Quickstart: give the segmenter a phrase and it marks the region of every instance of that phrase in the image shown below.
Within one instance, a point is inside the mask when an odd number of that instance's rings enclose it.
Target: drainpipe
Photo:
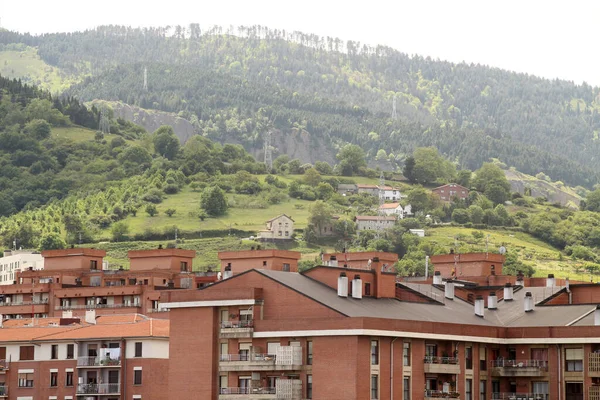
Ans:
[[[126,383],[127,370],[126,355],[126,342],[124,338],[122,338],[121,341],[122,344],[121,349],[121,369],[122,373],[121,386],[121,398],[124,399],[128,399],[126,391],[127,386]]]
[[[562,384],[561,371],[562,367],[561,358],[561,350],[560,345],[556,344],[557,352],[557,357],[558,363],[557,367],[558,373],[558,400],[561,400],[562,390]]]
[[[390,353],[390,400],[394,400],[393,394],[394,374],[394,358],[393,347],[394,343],[398,338],[399,337],[395,337],[391,342]]]

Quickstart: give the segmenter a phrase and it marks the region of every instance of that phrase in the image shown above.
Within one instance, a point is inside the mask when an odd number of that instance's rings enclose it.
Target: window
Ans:
[[[410,377],[404,377],[403,380],[403,400],[410,400]]]
[[[90,269],[93,270],[97,270],[97,260],[90,260]]]
[[[33,387],[34,383],[33,379],[34,375],[33,373],[19,373],[18,376],[18,387],[29,388]]]
[[[404,342],[403,345],[403,365],[406,366],[410,366],[411,364],[411,346],[410,342]]]
[[[547,395],[549,392],[549,388],[548,383],[549,382],[546,381],[542,382],[532,382],[532,392],[535,394],[543,394]]]
[[[133,384],[136,385],[141,385],[142,383],[142,370],[140,369],[138,370],[134,370],[134,380]]]
[[[54,344],[55,345],[51,345],[51,359],[56,360],[54,359],[58,359],[58,345]]]
[[[581,360],[566,360],[566,371],[569,372],[582,372],[583,370],[583,361]]]
[[[379,344],[378,340],[371,340],[371,365],[378,365],[379,363]]]
[[[142,357],[142,342],[135,342],[135,353],[134,357]]]
[[[313,363],[313,342],[311,341],[307,341],[307,365],[312,365]]]
[[[486,353],[487,349],[486,347],[481,347],[479,351],[480,355],[480,370],[482,371],[486,371],[487,369],[487,357]]]
[[[472,379],[466,379],[465,392],[465,400],[473,400],[472,391]]]
[[[379,399],[378,382],[378,375],[371,375],[371,400],[375,400]]]
[[[308,399],[312,399],[312,375],[307,375],[307,379],[306,398]]]
[[[486,387],[487,381],[485,380],[481,380],[480,383],[480,399],[486,399]]]
[[[66,374],[65,386],[70,387],[74,386],[73,385],[73,374],[75,374],[71,371],[67,371]]]
[[[370,296],[371,294],[371,284],[369,283],[365,283],[364,295],[366,296]]]
[[[283,271],[288,272],[290,271],[290,264],[288,263],[284,263],[283,266]]]
[[[180,261],[180,271],[184,272],[188,271],[188,266],[187,262],[182,261],[181,263]]]
[[[20,356],[19,360],[21,361],[34,360],[34,346],[20,346]]]
[[[566,363],[565,367],[566,371],[571,372],[579,372],[583,371],[583,348],[577,348],[573,349],[565,349],[565,363]]]
[[[282,236],[282,231],[278,231],[278,236]]]
[[[73,359],[74,357],[74,344],[67,344],[67,354],[66,358],[69,359]]]
[[[50,387],[57,387],[58,385],[58,372],[51,372],[50,375]]]
[[[473,369],[472,351],[472,347],[466,347],[465,350],[465,364],[466,364],[465,368],[471,370],[469,369]]]

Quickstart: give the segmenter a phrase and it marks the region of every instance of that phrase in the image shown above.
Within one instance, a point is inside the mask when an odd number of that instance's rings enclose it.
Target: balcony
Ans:
[[[600,400],[600,386],[598,386],[594,385],[594,386],[589,387],[588,392],[588,400]]]
[[[492,393],[491,400],[549,400],[549,394],[527,393]],[[589,400],[592,400],[591,396]]]
[[[546,375],[548,370],[548,362],[540,360],[496,360],[492,362],[491,376],[496,377],[542,377]]]
[[[107,355],[108,356],[102,357],[97,356],[87,357],[78,357],[77,362],[77,368],[89,368],[112,367],[121,366],[121,360],[120,355],[115,357],[111,357]]]
[[[457,399],[460,397],[460,393],[452,391],[447,391],[447,392],[435,390],[425,390],[424,398],[427,400],[430,399]]]
[[[9,366],[10,362],[6,360],[0,360],[0,374],[4,374],[9,368]]]
[[[31,301],[9,302],[4,302],[0,303],[0,314],[48,314],[48,300],[41,300],[39,301]]]
[[[120,383],[106,383],[104,384],[78,384],[77,389],[77,395],[90,395],[88,394],[97,395],[119,395],[120,391]]]
[[[591,353],[589,354],[588,363],[588,373],[590,377],[600,377],[600,354],[598,353]]]
[[[138,303],[121,303],[117,304],[90,304],[80,305],[82,304],[75,305],[71,305],[55,306],[55,311],[78,310],[105,309],[128,308],[138,308],[142,306]]]
[[[254,353],[246,354],[225,354],[220,356],[219,370],[222,372],[237,371],[280,371],[297,370],[301,368],[302,364],[302,348],[294,346],[279,346],[276,350],[275,354],[258,354]]]
[[[226,388],[220,388],[218,400],[267,400],[271,399],[292,400],[301,400],[302,396],[302,385],[300,380],[280,379],[276,379],[276,388],[240,388],[236,387]]]
[[[426,356],[424,360],[424,372],[427,373],[450,374],[460,374],[460,368],[458,359],[453,357],[448,357]]]
[[[4,385],[0,386],[0,397],[8,397],[8,387],[7,385]]]
[[[10,302],[0,302],[0,307],[13,306],[24,306],[41,305],[45,305],[49,304],[47,299],[45,300],[26,301]]]
[[[225,321],[221,322],[220,337],[223,338],[248,338],[252,337],[253,331],[253,320],[243,320],[241,321]]]

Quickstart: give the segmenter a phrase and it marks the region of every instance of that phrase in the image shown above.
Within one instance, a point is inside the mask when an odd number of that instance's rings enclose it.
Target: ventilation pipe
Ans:
[[[524,287],[525,287],[524,280],[524,274],[521,272],[523,271],[518,271],[517,277],[516,280],[516,285],[518,285]]]
[[[440,271],[435,271],[434,273],[433,280],[433,284],[436,285],[442,285],[443,283],[441,273]]]
[[[570,289],[569,277],[568,279],[568,276],[565,280],[565,283],[566,291],[568,295],[568,304],[572,304],[572,293]]]
[[[497,309],[497,298],[496,293],[492,291],[489,295],[488,298],[488,307],[486,307],[490,310],[494,310]]]
[[[348,279],[345,272],[341,272],[339,277],[338,280],[338,284],[337,288],[338,292],[338,296],[343,297],[347,297],[348,295]]]
[[[594,325],[596,326],[600,326],[600,305],[597,305],[594,314]]]
[[[223,280],[231,278],[232,276],[231,264],[230,263],[224,268],[223,279]]]
[[[62,312],[62,317],[60,318],[73,318],[73,312],[70,310],[65,310],[63,311]]]
[[[510,283],[506,283],[504,287],[504,301],[512,301],[513,299],[513,288],[511,284]]]
[[[361,276],[357,274],[352,281],[352,297],[356,299],[361,299],[362,297],[362,281],[360,277]]]
[[[85,322],[91,324],[96,324],[96,314],[95,310],[86,310],[85,315]]]
[[[527,292],[525,295],[524,302],[524,310],[527,314],[527,312],[532,312],[534,308],[534,304],[532,294],[531,292]]]
[[[337,267],[338,266],[338,262],[336,256],[332,256],[330,257],[329,266],[333,267]]]
[[[555,281],[554,274],[548,274],[548,276],[546,282],[546,287],[554,287],[555,285]]]
[[[474,303],[475,315],[482,318],[484,317],[484,301],[483,296],[479,295],[478,295]]]
[[[454,298],[454,283],[452,282],[446,281],[445,286],[445,298],[451,300],[455,299]]]

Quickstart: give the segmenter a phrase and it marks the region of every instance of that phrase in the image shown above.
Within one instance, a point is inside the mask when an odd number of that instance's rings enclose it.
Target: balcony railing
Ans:
[[[225,362],[237,362],[266,361],[275,361],[277,355],[263,354],[255,354],[252,353],[248,354],[220,354],[220,361]]]
[[[43,305],[48,304],[48,300],[44,300],[29,301],[9,302],[2,302],[0,303],[0,307],[9,306],[18,306],[39,305]]]
[[[120,391],[120,383],[105,383],[103,384],[79,384],[77,388],[77,394],[118,394]]]
[[[4,397],[8,396],[8,386],[4,385],[3,385],[1,386],[0,387],[0,397]]]
[[[547,370],[548,366],[548,362],[541,360],[508,360],[501,359],[492,361],[492,368],[535,368],[545,370]]]
[[[461,395],[457,392],[451,391],[446,392],[437,390],[425,390],[425,398],[459,398],[460,396]]]
[[[424,363],[429,364],[457,364],[459,363],[459,359],[454,357],[447,357],[429,356],[425,356],[424,361]]]
[[[226,395],[237,395],[266,394],[276,394],[276,388],[247,388],[231,387],[229,388],[220,388],[219,394]]]
[[[491,400],[549,400],[549,394],[529,393],[492,393]]]
[[[3,359],[1,360],[0,361],[0,372],[3,371],[8,370],[10,362],[7,360]]]
[[[121,360],[120,356],[118,357],[108,357],[93,356],[89,357],[78,357],[77,362],[77,367],[84,367],[105,366],[116,366],[121,365]]]
[[[138,303],[119,303],[117,304],[89,304],[81,305],[79,304],[75,305],[71,305],[55,306],[55,310],[61,311],[68,310],[80,310],[84,309],[88,310],[93,309],[108,309],[119,308],[138,307],[142,306]]]
[[[224,329],[246,328],[253,328],[253,320],[243,320],[239,321],[222,321],[221,324],[221,328]]]

